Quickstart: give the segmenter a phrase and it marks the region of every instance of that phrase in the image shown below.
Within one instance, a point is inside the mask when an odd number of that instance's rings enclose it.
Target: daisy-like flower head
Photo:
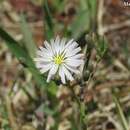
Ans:
[[[62,83],[66,84],[66,79],[71,81],[74,80],[72,74],[78,74],[80,73],[79,68],[84,62],[83,58],[83,54],[79,52],[82,50],[80,49],[82,48],[78,47],[78,43],[72,39],[68,41],[64,38],[60,39],[57,35],[56,39],[52,39],[50,40],[50,44],[46,41],[44,41],[44,47],[40,46],[37,52],[37,57],[33,60],[36,62],[36,66],[40,71],[42,73],[48,72],[47,82],[48,82],[53,78],[55,74],[58,74],[60,76]]]

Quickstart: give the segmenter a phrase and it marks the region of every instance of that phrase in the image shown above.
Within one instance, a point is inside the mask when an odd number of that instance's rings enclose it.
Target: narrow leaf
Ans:
[[[35,56],[36,48],[36,44],[35,44],[33,39],[32,34],[29,27],[27,23],[24,15],[22,13],[20,16],[21,21],[20,26],[21,24],[21,30],[23,34],[24,45],[27,50],[32,58],[33,57]]]
[[[53,30],[54,32],[53,28],[54,30],[53,26],[54,26],[52,17],[50,9],[48,4],[48,0],[45,0],[44,3],[43,10],[44,8],[45,17],[44,22],[45,20],[45,34],[47,39],[51,39],[49,38],[53,37],[54,34]]]
[[[88,30],[89,28],[90,23],[89,16],[89,12],[86,10],[81,10],[78,14],[75,20],[70,27],[72,33],[72,37],[76,38],[80,36],[83,32]]]

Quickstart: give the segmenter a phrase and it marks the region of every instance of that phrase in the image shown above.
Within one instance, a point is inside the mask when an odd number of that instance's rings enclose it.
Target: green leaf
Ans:
[[[99,44],[98,48],[98,52],[101,57],[103,57],[108,47],[107,48],[107,43],[105,38],[103,37],[99,37],[99,39],[98,44]]]
[[[97,4],[97,0],[87,0],[87,2],[89,9],[91,12],[91,16],[94,21],[95,15],[96,17]]]
[[[39,72],[35,66],[34,62],[33,61],[25,49],[22,48],[19,43],[12,38],[9,34],[0,27],[0,37],[4,40],[5,40],[6,45],[8,46],[11,51],[18,59],[22,65],[23,65],[28,68],[30,72],[31,72],[35,79],[38,84],[39,85],[44,87],[48,85],[45,80],[45,79]]]
[[[24,45],[26,49],[29,53],[32,58],[35,56],[36,49],[36,45],[33,39],[32,34],[29,27],[27,23],[24,15],[22,14],[20,15],[21,23],[20,21],[21,29],[21,30],[23,34]]]
[[[90,26],[88,25],[90,25],[90,21],[89,16],[90,18],[89,12],[86,10],[81,10],[78,14],[76,18],[70,27],[70,29],[72,33],[72,37],[75,38],[79,37],[83,32],[88,30]]]
[[[97,51],[97,53],[100,59],[104,56],[107,50],[108,46],[107,42],[104,36],[102,36],[94,35],[93,38],[93,42],[95,46],[95,48]]]
[[[53,82],[49,84],[48,88],[48,92],[54,96],[56,96],[56,95],[58,88],[54,82]]]
[[[48,3],[48,1],[46,0],[44,2],[43,10],[44,8],[45,17],[44,22],[45,20],[45,33],[46,37],[48,40],[54,36],[54,31],[53,33],[54,29],[53,31],[54,27],[52,26],[54,26],[52,17],[51,13]]]

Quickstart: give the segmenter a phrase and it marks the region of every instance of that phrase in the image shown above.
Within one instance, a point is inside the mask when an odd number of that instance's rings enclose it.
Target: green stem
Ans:
[[[80,127],[81,125],[80,130],[81,130],[85,129],[85,125],[86,127],[84,120],[85,114],[84,109],[84,105],[77,96],[74,91],[72,87],[73,86],[68,85],[68,87],[72,93],[75,100],[79,108],[80,120],[79,118],[80,123]]]

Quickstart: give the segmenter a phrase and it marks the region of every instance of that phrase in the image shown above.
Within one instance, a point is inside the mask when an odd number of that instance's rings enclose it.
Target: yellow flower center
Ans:
[[[61,65],[59,64],[63,63],[64,59],[64,57],[61,53],[60,55],[56,55],[54,58],[54,60],[55,64]]]

